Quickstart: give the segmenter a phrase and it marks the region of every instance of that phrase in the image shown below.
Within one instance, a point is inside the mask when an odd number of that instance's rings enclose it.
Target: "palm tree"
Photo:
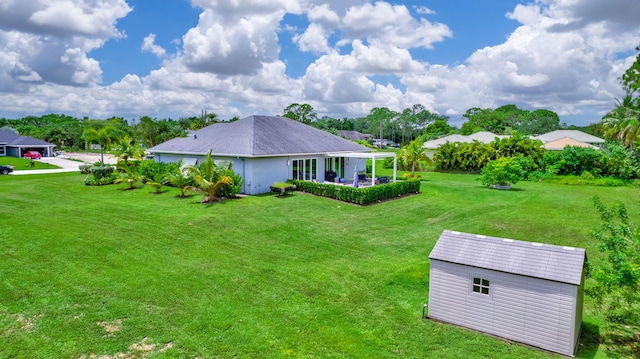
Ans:
[[[222,173],[224,171],[217,167],[212,157],[212,152],[210,149],[206,158],[199,166],[189,166],[189,172],[193,178],[198,190],[206,194],[203,203],[213,202],[218,200],[221,189],[225,186],[229,186],[233,184],[233,179],[229,176]]]
[[[135,168],[125,165],[121,165],[117,167],[120,172],[119,177],[113,183],[127,183],[128,186],[127,189],[134,189],[136,183],[144,181],[144,176],[139,173]]]
[[[109,125],[107,125],[98,130],[91,128],[86,129],[83,134],[87,142],[92,143],[97,143],[100,145],[101,155],[101,163],[104,164],[104,156],[103,156],[105,148],[107,148],[116,137],[115,132],[115,128]]]
[[[634,143],[640,140],[640,97],[633,98],[629,93],[622,102],[618,101],[618,107],[604,116],[603,121],[605,129],[605,136],[611,139],[619,139],[622,143],[633,151],[634,147]]]
[[[400,156],[406,166],[411,166],[411,173],[412,177],[414,176],[416,167],[419,166],[420,161],[431,162],[429,158],[426,154],[425,148],[423,146],[424,143],[419,139],[417,139],[410,142],[401,149]]]
[[[194,183],[193,179],[190,175],[187,167],[182,165],[182,160],[178,160],[178,168],[170,173],[167,177],[168,182],[172,185],[180,189],[181,193],[180,197],[185,199],[186,195],[186,190],[192,187]]]
[[[162,193],[161,190],[162,186],[165,185],[168,180],[168,176],[167,176],[163,173],[156,173],[153,178],[153,179],[146,182],[145,184],[150,186],[154,188],[156,190],[155,194],[159,194]]]
[[[127,135],[118,141],[119,148],[115,152],[118,159],[123,161],[126,166],[128,161],[130,158],[139,159],[144,155],[144,150],[138,143],[134,143]]]

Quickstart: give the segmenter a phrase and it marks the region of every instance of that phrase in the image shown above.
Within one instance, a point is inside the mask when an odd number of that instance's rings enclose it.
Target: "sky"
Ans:
[[[116,116],[131,120],[146,116],[160,119],[199,116],[203,110],[225,119],[253,115],[279,115],[292,103],[309,103],[320,117],[349,118],[364,116],[377,106],[399,111],[420,103],[431,112],[449,116],[451,124],[460,125],[467,108],[494,108],[510,103],[527,110],[546,109],[559,113],[562,122],[582,126],[598,122],[624,94],[618,78],[634,62],[640,40],[640,0],[401,0],[395,1],[323,0],[1,0],[0,5],[0,117],[12,118],[53,113],[100,119]]]

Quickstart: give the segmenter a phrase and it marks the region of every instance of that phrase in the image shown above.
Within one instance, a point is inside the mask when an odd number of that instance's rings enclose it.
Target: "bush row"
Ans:
[[[344,186],[297,180],[293,180],[289,182],[296,185],[297,190],[321,196],[362,205],[373,203],[411,193],[418,193],[420,189],[420,180],[415,180],[401,181],[369,187],[356,188],[348,186]]]

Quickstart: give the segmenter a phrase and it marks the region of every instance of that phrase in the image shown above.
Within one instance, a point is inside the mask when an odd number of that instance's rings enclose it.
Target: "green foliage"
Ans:
[[[84,163],[79,165],[79,169],[81,174],[89,174],[91,171],[91,169],[94,165],[86,163]]]
[[[130,163],[130,166],[135,167],[138,172],[145,178],[154,178],[159,175],[164,176],[175,171],[179,169],[179,165],[175,163],[167,163],[157,162],[153,160],[143,160]]]
[[[462,134],[467,135],[480,131],[488,131],[497,134],[507,134],[514,130],[527,135],[536,135],[548,132],[562,128],[558,115],[554,112],[548,110],[540,109],[532,112],[520,109],[515,105],[511,104],[494,109],[486,108],[472,108],[467,110],[463,117],[467,118],[468,121],[464,123],[461,129]]]
[[[454,131],[453,127],[448,124],[448,118],[440,118],[442,119],[437,119],[432,123],[426,126],[421,137],[422,137],[423,142],[434,139],[442,137],[448,135]]]
[[[586,289],[586,294],[594,298],[598,308],[603,311],[606,325],[605,337],[611,341],[613,353],[623,356],[630,354],[625,346],[629,341],[637,342],[640,318],[640,233],[630,225],[626,207],[622,204],[606,207],[597,196],[594,201],[602,222],[600,229],[592,232],[593,237],[597,240],[599,250],[605,254],[603,260],[590,262],[588,268],[589,284]],[[634,326],[629,330],[629,325]]]
[[[145,184],[154,188],[156,192],[155,193],[157,194],[161,193],[161,190],[164,185],[168,182],[168,176],[164,174],[160,173],[158,173],[150,180],[146,180]]]
[[[85,140],[89,143],[96,143],[100,145],[101,163],[104,163],[104,151],[109,149],[110,144],[117,138],[116,129],[110,125],[106,125],[99,129],[90,128],[86,128],[83,133]]]
[[[316,120],[317,120],[317,115],[314,111],[313,107],[308,104],[304,104],[292,103],[283,110],[283,116],[305,124],[310,124]]]
[[[145,180],[145,176],[140,173],[137,168],[133,166],[119,165],[118,168],[119,173],[117,178],[115,179],[113,183],[127,183],[127,189],[134,189],[137,185],[141,183]]]
[[[524,178],[524,173],[517,159],[512,157],[502,157],[488,162],[486,166],[482,170],[480,180],[482,184],[488,187],[495,185],[506,186],[506,185],[515,184]]]
[[[194,185],[194,181],[190,174],[190,171],[186,167],[182,165],[181,159],[176,166],[172,167],[167,177],[168,183],[172,186],[176,187],[180,189],[180,197],[183,198],[187,197],[186,192],[189,189]]]
[[[232,179],[232,181],[229,185],[222,187],[221,192],[220,190],[220,195],[225,198],[235,198],[241,193],[243,189],[244,179],[240,175],[235,173],[230,167],[222,173]]]
[[[613,177],[625,180],[637,178],[640,176],[640,169],[636,155],[625,147],[615,142],[607,143],[603,149],[595,149],[569,146],[560,151],[548,151],[544,154],[541,167],[546,171],[552,171],[558,175],[567,176],[581,176],[585,171],[597,178],[602,177]]]
[[[221,192],[223,188],[233,185],[234,181],[233,179],[225,169],[218,167],[213,159],[211,150],[210,149],[205,159],[201,162],[199,166],[189,166],[188,170],[196,185],[196,189],[205,194],[205,197],[202,203],[207,203],[217,201],[221,196]]]
[[[477,172],[486,165],[487,162],[495,155],[495,151],[488,145],[483,144],[475,140],[470,143],[466,143],[454,142],[456,143],[447,142],[436,149],[433,157],[433,161],[437,169],[447,171],[454,171]]]
[[[89,185],[96,186],[113,184],[116,177],[114,171],[114,167],[110,166],[98,165],[81,165],[81,173],[85,172],[89,175],[84,179],[84,185]]]
[[[420,181],[416,180],[401,181],[392,183],[378,185],[370,187],[362,187],[358,188],[313,182],[296,180],[292,180],[291,183],[295,184],[297,190],[310,193],[316,195],[331,198],[342,201],[363,205],[369,204],[400,196],[411,193],[418,193],[420,189]]]
[[[426,154],[425,149],[423,146],[424,143],[419,139],[417,139],[410,142],[401,149],[400,154],[400,158],[405,166],[410,167],[412,176],[416,170],[420,168],[420,162],[431,162],[430,158]]]

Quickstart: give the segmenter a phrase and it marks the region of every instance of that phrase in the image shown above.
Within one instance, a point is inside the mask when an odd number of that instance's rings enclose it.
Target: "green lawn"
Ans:
[[[8,156],[2,156],[0,159],[0,165],[10,165],[14,167],[14,171],[26,170],[51,169],[56,169],[60,168],[60,167],[46,163],[35,160],[33,162],[35,166],[31,168],[30,159],[26,158],[20,158]]]
[[[484,189],[474,176],[426,173],[420,194],[363,208],[301,193],[285,197],[255,196],[208,205],[199,204],[200,195],[185,199],[174,198],[180,191],[169,187],[162,195],[152,195],[150,186],[127,192],[122,185],[83,187],[81,174],[56,174],[0,177],[0,358],[86,358],[121,353],[140,358],[146,350],[149,357],[219,358],[551,358],[557,356],[455,327],[422,319],[422,306],[428,299],[429,253],[442,230],[446,229],[587,248],[590,261],[600,257],[588,232],[600,225],[591,198],[599,194],[607,204],[624,202],[632,219],[640,212],[637,187],[578,187],[522,182],[512,192]],[[579,357],[602,358],[606,356],[588,336],[583,337]],[[584,322],[591,332],[597,331],[600,320],[587,297]]]

